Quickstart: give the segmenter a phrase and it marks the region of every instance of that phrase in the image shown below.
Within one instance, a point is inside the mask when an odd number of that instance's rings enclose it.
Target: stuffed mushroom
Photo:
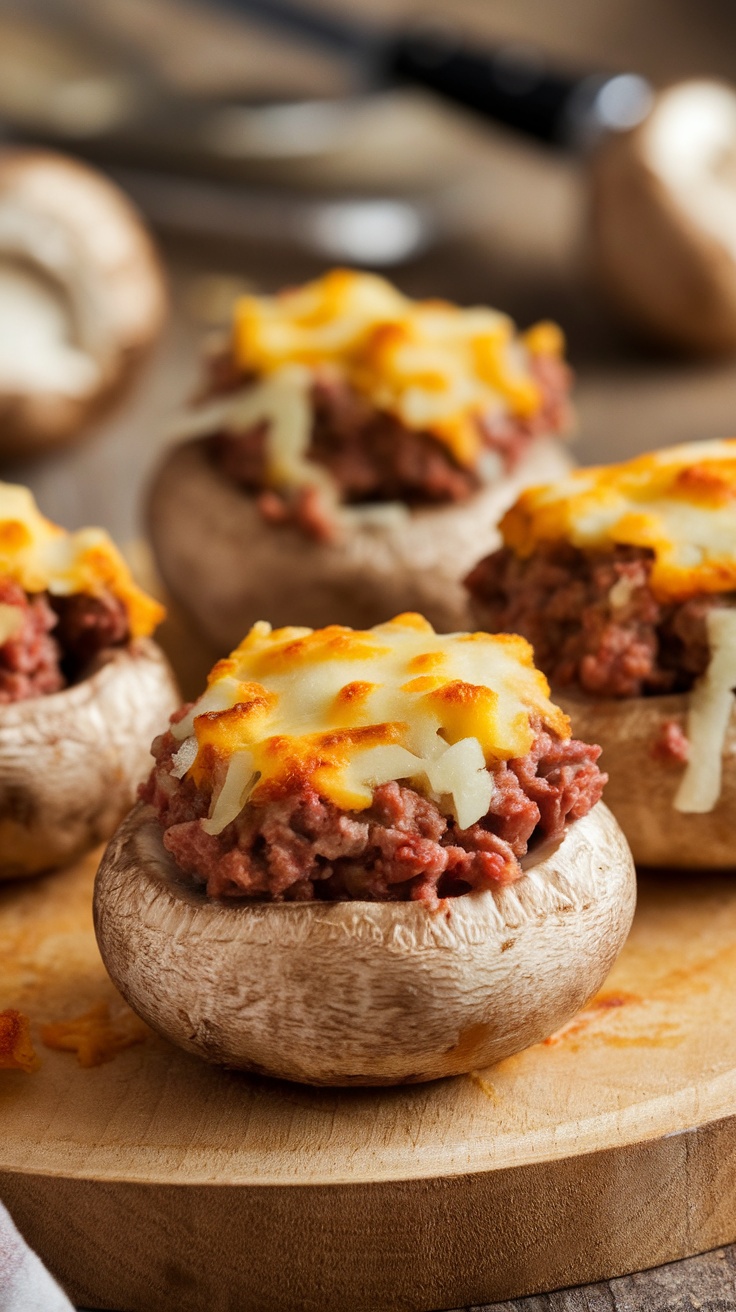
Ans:
[[[119,553],[102,529],[86,529],[70,534],[43,518],[27,488],[0,483],[0,880],[29,875],[67,862],[109,836],[134,801],[136,786],[145,775],[151,731],[177,702],[177,690],[167,662],[149,636],[164,613],[160,606],[135,586]]]
[[[527,636],[559,702],[569,711],[575,731],[600,743],[609,777],[607,802],[625,831],[637,861],[646,865],[725,868],[736,865],[736,719],[733,690],[736,686],[736,439],[680,445],[615,465],[573,471],[563,482],[526,491],[501,521],[504,546],[481,562],[467,579],[478,622],[491,632],[509,629]]]
[[[213,353],[203,394],[171,430],[180,441],[166,456],[154,480],[149,507],[150,532],[160,571],[172,595],[194,616],[205,635],[219,651],[229,650],[257,618],[318,626],[337,621],[365,627],[407,608],[420,608],[439,629],[463,627],[466,603],[460,580],[481,548],[494,545],[496,519],[523,486],[561,475],[571,463],[557,437],[569,425],[569,372],[563,360],[561,333],[547,322],[518,335],[507,316],[487,308],[461,309],[441,301],[410,301],[380,277],[337,269],[314,283],[270,297],[245,297],[236,304],[232,336]]]
[[[117,987],[146,1022],[186,1049],[213,1062],[315,1084],[386,1084],[433,1079],[489,1064],[543,1038],[569,1018],[599,988],[628,932],[635,900],[633,865],[620,829],[600,799],[604,783],[596,747],[573,739],[523,638],[462,633],[439,636],[419,614],[405,614],[369,630],[255,627],[229,658],[218,663],[200,700],[181,709],[153,745],[155,764],[140,801],[109,845],[96,878],[95,923],[102,956]]]

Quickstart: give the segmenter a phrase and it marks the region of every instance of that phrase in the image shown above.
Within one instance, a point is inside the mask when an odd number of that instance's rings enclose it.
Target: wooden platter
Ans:
[[[620,1274],[691,1254],[736,1239],[736,878],[645,876],[632,937],[600,996],[551,1041],[473,1076],[393,1090],[315,1090],[217,1071],[178,1051],[148,1032],[106,1064],[82,1069],[73,1053],[46,1049],[39,1040],[43,1023],[71,1019],[106,1003],[120,1033],[131,1020],[104,973],[91,928],[90,898],[95,857],[62,873],[0,890],[0,1004],[28,1012],[42,1064],[37,1073],[0,1072],[0,1193],[23,1231],[76,1301],[89,1306],[138,1312],[238,1309],[423,1310],[479,1303]]]

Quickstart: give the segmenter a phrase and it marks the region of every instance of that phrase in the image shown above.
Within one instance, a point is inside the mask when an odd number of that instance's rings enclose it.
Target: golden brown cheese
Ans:
[[[549,685],[533,663],[532,649],[524,639],[513,635],[464,634],[438,635],[422,616],[406,613],[364,632],[334,625],[321,630],[288,628],[272,631],[268,624],[258,623],[229,657],[213,667],[206,692],[172,731],[182,744],[175,759],[175,775],[214,785],[213,806],[204,828],[215,834],[238,815],[246,801],[259,802],[306,784],[347,811],[369,807],[375,787],[390,780],[409,779],[465,828],[487,813],[494,784],[486,766],[528,753],[539,721],[561,737],[569,737],[569,720],[549,699]]]
[[[280,380],[283,388],[298,389],[299,378],[316,366],[333,369],[378,409],[396,416],[407,428],[430,433],[446,445],[459,465],[472,466],[480,455],[483,443],[478,421],[506,414],[525,418],[539,411],[543,396],[531,370],[534,356],[560,356],[565,342],[555,324],[541,323],[519,336],[510,317],[486,307],[460,308],[442,300],[412,301],[379,276],[338,269],[311,283],[270,297],[246,296],[236,304],[233,347],[237,364],[243,371]]]
[[[555,484],[526,490],[500,523],[504,542],[521,557],[528,557],[543,543],[566,541],[581,549],[609,549],[619,544],[651,549],[654,558],[650,581],[653,592],[662,600],[683,600],[700,593],[728,592],[736,589],[736,438],[683,445],[656,451],[619,464],[577,469]]]
[[[163,608],[136,586],[122,557],[106,533],[99,528],[86,528],[70,534],[41,515],[30,491],[22,486],[0,483],[0,575],[15,582],[27,593],[49,592],[59,596],[81,593],[96,595],[106,589],[123,603],[128,614],[132,637],[148,636],[164,616]],[[12,630],[12,617],[2,613],[0,623],[6,641]]]

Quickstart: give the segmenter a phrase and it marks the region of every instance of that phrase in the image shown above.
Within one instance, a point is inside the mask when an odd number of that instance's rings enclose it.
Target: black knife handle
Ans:
[[[583,147],[606,131],[630,127],[643,118],[652,93],[644,79],[632,74],[571,74],[550,67],[541,52],[529,48],[510,45],[488,50],[468,46],[449,30],[427,28],[397,35],[385,67],[389,77],[422,85],[445,98],[543,142],[571,147]],[[615,88],[608,96],[611,112],[606,115],[605,88]]]
[[[330,10],[314,9],[309,0],[199,0],[232,10],[314,43],[349,62],[363,87],[400,81],[419,84],[489,120],[506,125],[541,141],[579,150],[588,148],[608,132],[624,130],[643,120],[652,102],[652,89],[644,79],[634,74],[570,73],[551,66],[540,50],[511,43],[487,51],[468,44],[451,27],[420,25],[399,33],[361,23]]]

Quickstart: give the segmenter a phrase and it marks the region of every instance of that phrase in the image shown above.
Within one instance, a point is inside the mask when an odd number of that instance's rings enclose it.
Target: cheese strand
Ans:
[[[736,685],[736,608],[718,608],[710,611],[706,619],[711,658],[705,674],[694,688],[691,698],[687,732],[690,743],[690,758],[673,803],[675,809],[682,813],[709,813],[715,806],[721,793],[722,759],[726,735],[734,704],[734,689]]]

